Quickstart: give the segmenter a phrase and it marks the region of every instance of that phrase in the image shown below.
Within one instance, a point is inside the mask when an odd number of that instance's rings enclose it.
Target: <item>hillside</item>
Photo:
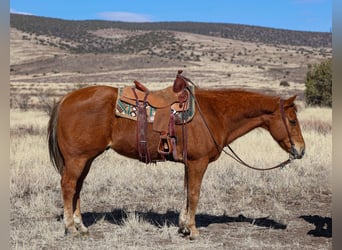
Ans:
[[[72,21],[41,17],[11,14],[10,59],[11,94],[14,102],[26,99],[18,91],[26,88],[31,90],[29,99],[33,102],[33,91],[41,91],[43,85],[47,87],[55,83],[80,86],[98,84],[114,85],[114,86],[131,84],[136,79],[146,84],[151,88],[160,88],[171,84],[178,69],[182,69],[188,77],[202,87],[236,87],[283,95],[298,94],[298,100],[303,100],[304,79],[309,66],[332,57],[331,33],[323,33],[302,32],[238,25],[202,23],[131,23],[100,21]],[[290,84],[286,89],[279,84],[284,80]]]
[[[77,53],[86,53],[90,52],[99,53],[127,53],[138,52],[156,46],[161,42],[166,40],[170,43],[176,45],[176,41],[172,33],[163,31],[178,31],[224,38],[249,42],[273,45],[307,46],[314,47],[332,47],[332,33],[308,32],[285,30],[243,25],[211,23],[183,22],[160,22],[138,23],[113,22],[109,21],[74,21],[34,16],[27,15],[11,14],[10,21],[12,27],[30,34],[52,36],[60,39],[59,42],[53,41],[39,41],[43,44],[64,48]],[[104,29],[119,29],[129,31],[146,31],[128,39],[120,40],[95,35],[92,31]]]

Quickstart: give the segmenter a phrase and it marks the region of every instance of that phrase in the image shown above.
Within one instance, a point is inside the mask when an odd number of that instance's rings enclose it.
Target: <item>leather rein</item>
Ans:
[[[239,163],[251,169],[261,171],[265,171],[274,169],[279,168],[283,168],[287,165],[292,162],[293,159],[290,154],[290,158],[282,162],[275,166],[267,168],[260,168],[254,167],[248,164],[239,157],[229,145],[227,145],[227,146],[230,151],[231,152],[228,152],[222,147],[218,144],[206,120],[198,102],[198,101],[195,96],[192,92],[190,88],[188,88],[189,91],[195,101],[197,109],[205,125],[208,130],[211,137],[218,151],[221,152],[221,151],[232,158]],[[280,109],[282,120],[286,129],[289,140],[291,144],[291,149],[293,152],[294,148],[294,144],[286,122],[286,116],[284,108],[284,100],[280,98]],[[183,76],[180,76],[185,80],[189,82],[196,87],[198,86],[195,84],[189,79]]]

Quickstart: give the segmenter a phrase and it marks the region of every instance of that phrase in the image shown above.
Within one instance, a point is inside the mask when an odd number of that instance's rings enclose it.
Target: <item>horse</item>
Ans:
[[[196,102],[196,110],[191,122],[186,124],[186,138],[178,136],[176,150],[181,153],[185,144],[181,142],[187,140],[186,157],[183,161],[184,165],[184,200],[179,216],[179,232],[194,240],[200,235],[194,219],[199,199],[202,180],[209,163],[216,161],[226,146],[255,128],[262,128],[267,130],[280,147],[294,159],[301,159],[305,152],[305,144],[298,119],[296,114],[295,95],[287,99],[239,89],[207,89],[196,87],[194,95]],[[94,159],[108,149],[112,149],[119,154],[132,159],[139,159],[139,153],[137,148],[136,121],[116,116],[115,111],[116,100],[118,96],[118,88],[107,86],[90,86],[69,92],[57,102],[52,110],[48,125],[48,143],[50,158],[54,166],[61,176],[61,189],[64,208],[64,219],[65,233],[74,235],[87,234],[89,229],[82,222],[80,199],[80,191]],[[152,124],[147,124],[148,153],[153,161],[159,161],[163,159],[157,150],[159,135],[153,129]],[[182,126],[176,125],[175,130],[177,135],[182,135]]]

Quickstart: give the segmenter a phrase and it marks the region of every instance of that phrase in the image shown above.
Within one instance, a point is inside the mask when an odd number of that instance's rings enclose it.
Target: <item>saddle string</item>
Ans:
[[[188,139],[187,130],[186,121],[184,113],[185,113],[185,105],[183,105],[182,122],[182,133],[183,149],[183,156],[182,154],[184,164],[187,165],[187,137]]]
[[[146,104],[147,97],[149,93],[145,93],[145,96],[142,103],[139,102],[138,97],[136,92],[136,88],[133,87],[132,90],[136,98],[137,116],[137,129],[136,134],[138,146],[138,150],[139,156],[141,161],[146,163],[146,164],[151,162],[151,158],[149,152],[147,144],[146,132],[147,130],[146,110],[147,102]]]
[[[193,82],[188,78],[182,75],[181,76],[182,71],[178,71],[177,77],[179,77],[186,81],[187,82],[191,83],[194,87],[198,88],[199,86]],[[185,87],[188,89],[190,88]]]
[[[223,152],[227,155],[229,156],[242,165],[243,165],[251,169],[261,171],[266,171],[278,168],[282,168],[286,166],[288,164],[292,162],[292,159],[290,158],[286,160],[275,166],[267,168],[260,168],[254,167],[248,164],[239,157],[230,146],[231,145],[227,145],[228,149],[232,152],[231,153],[227,152],[224,148],[219,145],[212,132],[208,124],[200,107],[199,103],[197,99],[189,87],[188,89],[192,97],[194,98],[197,109],[213,141],[218,151],[219,152]],[[283,107],[281,109],[282,115],[283,117],[284,110],[283,112]],[[287,130],[288,130],[288,129],[285,122],[285,126]],[[291,137],[289,137],[290,139],[291,144],[292,142]],[[194,86],[198,86],[194,84],[190,81]],[[289,132],[289,130],[288,133],[290,136]],[[282,107],[282,102],[281,105]]]

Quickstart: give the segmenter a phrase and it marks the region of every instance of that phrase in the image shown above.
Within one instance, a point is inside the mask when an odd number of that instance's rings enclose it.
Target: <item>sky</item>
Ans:
[[[24,14],[66,19],[69,20],[108,20],[117,21],[140,22],[179,21],[209,22],[216,23],[227,23],[252,25],[275,28],[305,31],[331,32],[332,28],[332,0],[171,0],[151,0],[147,1],[139,0],[60,0],[56,1],[44,0],[10,0],[10,12]]]

